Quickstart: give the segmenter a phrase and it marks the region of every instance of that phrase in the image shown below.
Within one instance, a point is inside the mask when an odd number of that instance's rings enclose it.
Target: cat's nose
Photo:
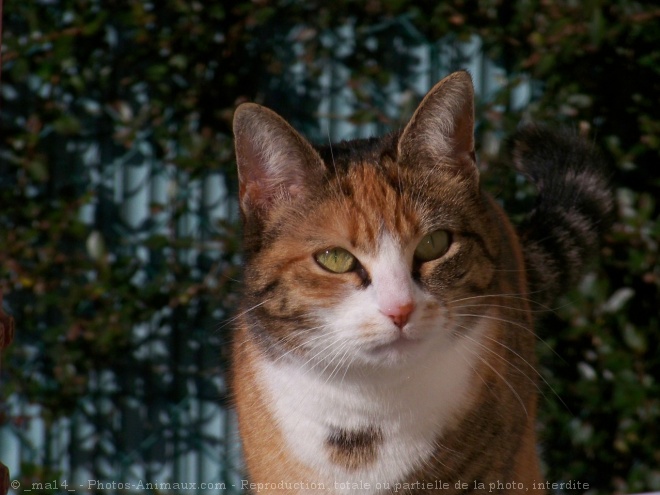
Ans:
[[[413,302],[408,302],[408,303],[396,306],[389,308],[384,312],[400,329],[404,327],[408,320],[415,307]]]

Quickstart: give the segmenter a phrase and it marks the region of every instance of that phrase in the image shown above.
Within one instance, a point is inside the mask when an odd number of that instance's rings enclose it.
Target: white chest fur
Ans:
[[[469,404],[478,379],[474,372],[480,350],[479,337],[484,329],[476,328],[469,338],[441,339],[423,349],[405,366],[387,369],[351,371],[345,376],[336,376],[328,380],[317,372],[294,362],[283,360],[273,362],[265,359],[258,364],[260,378],[265,387],[274,415],[292,456],[319,474],[319,480],[334,493],[377,493],[388,484],[392,487],[426,460],[446,429],[452,425]],[[329,434],[335,429],[362,431],[369,428],[377,428],[381,434],[374,460],[363,467],[350,469],[332,460],[327,443]]]

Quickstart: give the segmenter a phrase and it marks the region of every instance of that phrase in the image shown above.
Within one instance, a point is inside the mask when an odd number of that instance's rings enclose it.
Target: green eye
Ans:
[[[418,260],[424,262],[433,260],[441,257],[447,252],[450,242],[448,232],[443,230],[437,230],[424,236],[416,248],[414,255]]]
[[[348,272],[354,269],[357,263],[356,258],[349,252],[343,248],[335,247],[318,252],[314,256],[318,264],[323,268],[331,272],[340,274]]]

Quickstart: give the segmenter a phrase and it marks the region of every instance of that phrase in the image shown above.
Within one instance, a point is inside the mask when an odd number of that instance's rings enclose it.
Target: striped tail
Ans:
[[[608,181],[605,163],[598,151],[588,142],[567,131],[557,131],[538,126],[527,126],[517,132],[508,143],[513,162],[517,169],[529,177],[539,190],[536,206],[519,228],[525,254],[530,294],[533,300],[545,306],[551,306],[558,296],[576,285],[591,260],[597,256],[602,236],[612,223],[613,194]]]

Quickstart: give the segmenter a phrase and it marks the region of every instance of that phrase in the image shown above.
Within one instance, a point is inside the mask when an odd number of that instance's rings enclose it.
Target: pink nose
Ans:
[[[408,321],[410,316],[413,311],[415,307],[413,301],[405,304],[389,308],[383,313],[388,316],[394,323],[398,328],[403,328]]]

